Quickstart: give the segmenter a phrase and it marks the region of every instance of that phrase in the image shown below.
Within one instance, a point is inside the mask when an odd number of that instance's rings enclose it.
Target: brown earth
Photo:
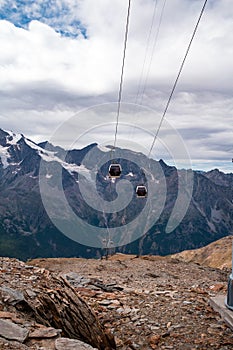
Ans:
[[[117,254],[108,260],[60,259],[41,259],[29,262],[59,274],[68,274],[72,271],[88,279],[83,285],[76,285],[76,290],[88,303],[95,311],[104,326],[114,334],[119,349],[222,349],[233,349],[233,335],[231,331],[209,305],[209,298],[219,293],[226,293],[227,279],[230,271],[203,267],[193,263],[181,262],[173,258],[150,256],[140,257]]]
[[[79,296],[83,298],[96,314],[101,324],[108,334],[113,333],[118,350],[131,350],[172,349],[176,350],[212,349],[227,350],[233,348],[233,333],[214,310],[210,307],[209,302],[210,297],[220,293],[226,294],[227,282],[230,270],[226,268],[222,270],[203,266],[178,260],[174,258],[151,256],[140,257],[117,254],[107,260],[65,259],[39,259],[28,262],[28,265],[47,271],[52,275],[65,277]],[[22,279],[27,268],[21,270],[21,276],[15,276],[5,275],[10,259],[5,258],[1,276],[1,285],[11,285],[10,279]],[[35,348],[35,338],[33,344],[21,344],[27,349],[56,349],[50,337],[51,346],[40,344]],[[13,311],[12,305],[10,311],[5,304],[3,312]],[[12,349],[5,347],[0,345],[0,349]],[[74,345],[71,349],[82,349]],[[21,320],[25,316],[21,314]]]
[[[232,264],[232,248],[233,236],[227,236],[206,246],[199,249],[193,250],[189,250],[173,255],[174,258],[183,261],[188,262],[192,262],[197,263],[201,265],[206,266],[223,269],[224,267],[231,268]]]

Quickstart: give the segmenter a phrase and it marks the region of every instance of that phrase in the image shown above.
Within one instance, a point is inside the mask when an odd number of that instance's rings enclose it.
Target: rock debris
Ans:
[[[81,298],[95,314],[102,329],[108,340],[110,349],[131,350],[172,349],[176,350],[212,349],[227,350],[233,348],[233,334],[221,318],[209,305],[209,298],[220,292],[226,293],[227,281],[229,270],[222,270],[200,266],[193,263],[180,262],[175,259],[152,256],[139,257],[116,254],[107,260],[65,259],[38,259],[25,264],[17,260],[6,258],[2,259],[1,271],[0,304],[0,321],[11,323],[24,331],[25,338],[15,339],[10,338],[0,331],[0,349],[44,349],[48,350],[91,349],[96,346],[80,343],[80,339],[73,339],[72,334],[64,336],[64,324],[60,323],[60,327],[54,327],[52,322],[35,320],[30,309],[25,308],[25,300],[33,300],[32,304],[35,309],[40,300],[42,290],[48,294],[51,299],[56,298],[56,285],[54,281],[59,280],[59,287],[69,288]],[[62,299],[62,303],[67,309],[71,308],[70,302],[67,297]]]

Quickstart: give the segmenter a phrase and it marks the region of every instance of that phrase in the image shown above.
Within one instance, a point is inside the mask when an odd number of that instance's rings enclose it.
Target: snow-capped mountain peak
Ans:
[[[84,165],[78,164],[71,158],[68,162],[64,160],[64,155],[60,158],[58,153],[57,148],[50,145],[50,149],[44,148],[42,146],[43,144],[39,145],[27,138],[21,134],[16,134],[11,131],[5,131],[0,128],[0,168],[6,169],[10,166],[17,166],[17,169],[15,168],[11,170],[13,174],[17,174],[21,169],[23,165],[22,162],[27,163],[27,172],[30,167],[30,163],[34,164],[32,160],[34,154],[35,157],[38,156],[45,162],[54,162],[58,163],[66,170],[72,175],[74,173],[79,173],[88,178],[91,179],[90,174],[90,170],[84,167]],[[38,171],[35,172],[33,168],[31,170],[38,174]],[[39,165],[39,162],[37,162],[37,169]]]

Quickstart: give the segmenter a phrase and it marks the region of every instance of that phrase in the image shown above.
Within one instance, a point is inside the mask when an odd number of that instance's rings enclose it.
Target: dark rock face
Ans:
[[[62,171],[64,193],[73,211],[83,220],[96,227],[106,227],[106,219],[109,227],[121,226],[137,217],[145,205],[145,200],[132,200],[127,207],[116,214],[103,215],[103,213],[92,208],[83,200],[78,183],[80,174],[79,169],[83,159],[89,151],[95,149],[96,164],[105,155],[94,143],[80,150],[72,150],[66,151],[60,147],[44,143],[36,144],[22,135],[17,135],[11,132],[6,132],[0,129],[0,255],[25,259],[39,257],[73,256],[98,257],[102,254],[102,249],[92,248],[73,242],[61,233],[50,220],[42,203],[39,186],[39,172],[41,159],[44,159],[58,171]],[[173,167],[166,165],[161,159],[159,162],[165,176],[167,187],[166,201],[159,219],[146,235],[130,244],[120,247],[117,251],[136,254],[159,254],[164,255],[178,252],[187,249],[194,249],[205,245],[224,236],[233,234],[233,205],[232,201],[233,189],[233,174],[225,174],[216,169],[209,172],[193,172],[194,178],[194,185],[192,198],[186,214],[179,226],[170,233],[166,233],[166,226],[177,197],[180,171]],[[100,196],[109,202],[117,198],[116,185],[118,180],[111,182],[107,176],[110,160],[99,169],[96,179],[96,188]],[[134,188],[139,183],[146,183],[146,177],[142,170],[134,163],[126,159],[118,159],[121,163],[123,169],[121,179],[129,179]],[[149,159],[151,168],[158,162]],[[143,159],[144,155],[138,153],[138,158]],[[130,159],[131,151],[126,151]],[[53,185],[54,178],[49,179]],[[50,177],[49,172],[43,175]]]

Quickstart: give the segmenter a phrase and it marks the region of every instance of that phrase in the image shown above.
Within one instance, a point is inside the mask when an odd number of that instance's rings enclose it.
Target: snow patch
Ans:
[[[4,169],[8,167],[9,166],[8,159],[9,157],[10,159],[10,153],[9,155],[8,148],[6,147],[4,147],[0,145],[0,155],[1,161],[3,165],[3,167]]]
[[[10,135],[6,137],[7,139],[7,144],[16,145],[18,141],[22,138],[22,134],[16,134],[11,131],[7,131],[9,130],[5,131]]]
[[[80,174],[82,175],[89,180],[91,180],[91,177],[90,170],[88,169],[83,165],[78,166],[77,164],[71,163],[73,164],[67,163],[55,155],[56,153],[54,152],[45,150],[33,142],[28,139],[25,139],[26,144],[30,147],[36,150],[43,160],[47,162],[57,162],[61,164],[63,168],[67,170],[71,175],[75,172]],[[51,174],[47,174],[45,178],[51,178],[52,176]]]
[[[49,154],[46,152],[39,150],[39,152],[38,152],[42,159],[47,162],[51,162],[56,161],[60,163],[62,162],[61,159],[60,159],[57,157],[51,154]]]
[[[101,145],[97,145],[97,148],[103,152],[110,152],[110,149],[106,147]]]
[[[33,149],[37,150],[39,152],[37,153],[50,154],[52,156],[53,154],[53,157],[55,153],[51,151],[47,151],[46,149],[46,151],[41,147],[39,146],[35,143],[30,140],[25,138],[24,140],[27,145]]]
[[[54,161],[60,163],[62,167],[68,171],[72,176],[74,172],[80,174],[84,176],[87,180],[92,181],[91,175],[91,171],[88,169],[83,165],[81,164],[79,167],[77,164],[71,163],[66,163],[56,156],[54,156],[54,152],[48,152],[52,154],[43,153],[45,152],[40,152],[40,155],[43,160],[47,162],[50,162]]]
[[[63,162],[62,161],[62,166],[72,175],[73,172],[75,172],[85,177],[87,180],[92,181],[91,173],[92,172],[88,169],[83,165],[82,164],[79,166],[75,164],[70,164]]]

